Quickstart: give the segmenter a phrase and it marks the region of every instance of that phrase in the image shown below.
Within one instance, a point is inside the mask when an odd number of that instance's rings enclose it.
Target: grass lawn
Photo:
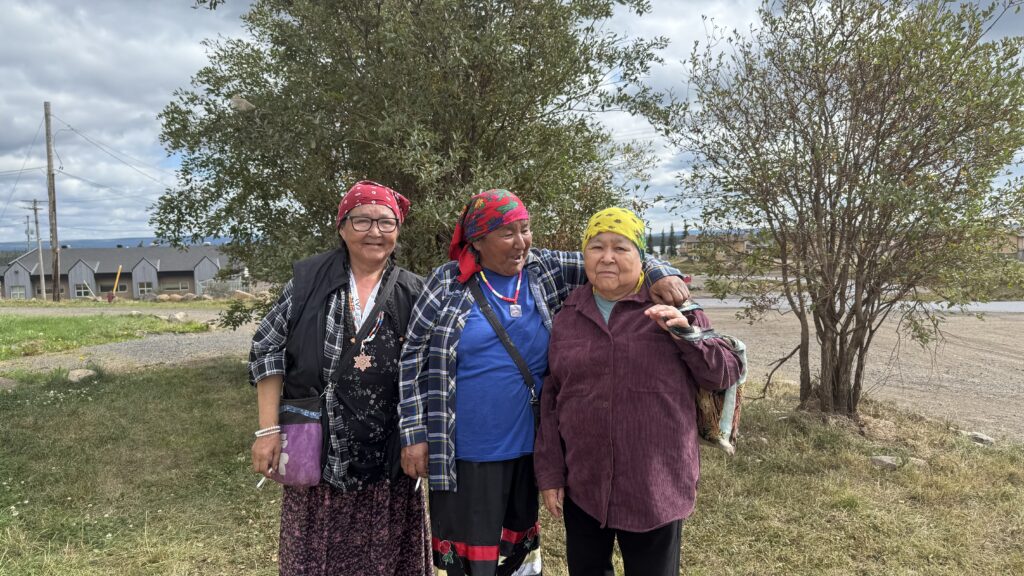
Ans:
[[[235,360],[199,366],[120,375],[102,374],[92,383],[70,385],[54,375],[20,375],[25,383],[0,397],[0,574],[37,575],[229,574],[233,576],[274,574],[281,488],[268,484],[258,492],[248,466],[251,432],[255,425],[254,394],[245,382],[245,365]],[[867,438],[845,423],[829,423],[811,414],[791,412],[795,399],[783,392],[765,401],[747,402],[743,424],[744,440],[735,458],[705,448],[698,508],[684,528],[684,575],[942,574],[1024,574],[1024,445],[979,447],[938,423],[869,403],[863,411],[874,416]],[[544,516],[545,575],[565,576],[562,525]],[[908,466],[889,472],[872,467],[867,458],[874,454],[919,457],[928,463],[927,469]]]
[[[101,310],[114,308],[122,310],[196,309],[209,310],[220,310],[226,308],[229,302],[225,300],[199,300],[170,302],[163,302],[142,300],[118,299],[111,303],[79,299],[65,299],[59,302],[35,299],[31,300],[9,299],[0,299],[0,310],[16,310],[20,308],[49,308],[60,309],[69,308],[76,309],[80,308]]]
[[[147,334],[162,333],[189,333],[206,331],[208,327],[204,324],[193,322],[174,324],[151,316],[99,315],[59,317],[53,316],[23,316],[0,314],[0,361],[13,358],[74,349],[84,346],[141,338]]]

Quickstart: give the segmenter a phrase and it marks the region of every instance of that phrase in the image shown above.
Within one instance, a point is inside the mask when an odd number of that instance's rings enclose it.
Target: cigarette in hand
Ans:
[[[263,486],[267,479],[267,476],[265,476],[260,479],[256,485],[256,488],[259,489]],[[268,469],[268,474],[273,474],[273,468],[269,468],[271,469]]]
[[[414,487],[414,491],[420,490],[419,489],[421,484],[422,478],[423,477],[418,477]]]

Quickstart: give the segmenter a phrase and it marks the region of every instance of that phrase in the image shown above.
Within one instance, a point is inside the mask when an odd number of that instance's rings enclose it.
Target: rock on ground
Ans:
[[[96,376],[96,372],[92,370],[88,369],[75,369],[69,371],[68,376],[68,380],[74,383],[78,383],[82,381]]]
[[[898,457],[877,455],[871,457],[870,460],[872,464],[878,467],[889,470],[894,470],[900,467],[903,461]]]

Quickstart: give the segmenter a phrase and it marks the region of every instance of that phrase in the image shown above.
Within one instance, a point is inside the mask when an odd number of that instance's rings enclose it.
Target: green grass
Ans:
[[[188,309],[221,310],[227,307],[229,301],[223,300],[194,300],[190,301],[164,302],[142,300],[118,299],[111,303],[77,299],[63,299],[59,302],[54,302],[50,300],[40,300],[0,299],[0,310],[9,309],[16,310],[22,308],[44,308],[63,309],[67,308],[76,309],[82,308],[103,310],[108,309],[132,310],[165,309]]]
[[[274,574],[280,489],[273,483],[256,492],[254,475],[248,472],[249,440],[255,421],[252,389],[246,384],[244,367],[238,360],[216,364],[131,374],[105,375],[88,384],[70,384],[48,375],[36,375],[10,393],[0,392],[0,417],[4,448],[0,455],[0,574],[37,575],[97,575]]]
[[[141,338],[147,334],[160,333],[188,333],[205,331],[209,328],[204,324],[193,322],[174,324],[151,316],[99,315],[59,317],[43,316],[23,316],[0,314],[0,361],[14,358],[75,349],[84,346]]]
[[[230,574],[234,576],[274,574],[281,488],[271,484],[256,492],[254,475],[248,471],[251,432],[255,424],[254,394],[246,384],[244,364],[227,360],[214,364],[130,374],[104,374],[92,383],[70,385],[58,375],[19,375],[26,382],[0,398],[0,574],[37,575]],[[880,405],[866,404],[863,411],[875,418],[866,437],[846,421],[827,421],[813,414],[791,412],[795,399],[784,393],[766,400],[746,403],[742,427],[745,438],[735,458],[705,448],[698,507],[684,528],[683,575],[901,575],[1024,574],[1024,447],[1007,443],[984,449],[948,430],[946,426]],[[560,523],[544,516],[545,575],[564,576],[564,538]],[[908,466],[889,472],[872,467],[867,460],[873,454],[914,456],[929,462],[926,470]]]

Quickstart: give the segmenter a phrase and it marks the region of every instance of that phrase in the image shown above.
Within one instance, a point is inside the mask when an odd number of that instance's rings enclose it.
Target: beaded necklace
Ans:
[[[516,318],[521,317],[522,313],[522,307],[517,303],[520,292],[521,282],[523,274],[522,270],[519,271],[514,296],[511,298],[499,293],[489,282],[482,268],[479,273],[482,280],[495,296],[502,300],[510,303],[509,313],[511,317]]]

